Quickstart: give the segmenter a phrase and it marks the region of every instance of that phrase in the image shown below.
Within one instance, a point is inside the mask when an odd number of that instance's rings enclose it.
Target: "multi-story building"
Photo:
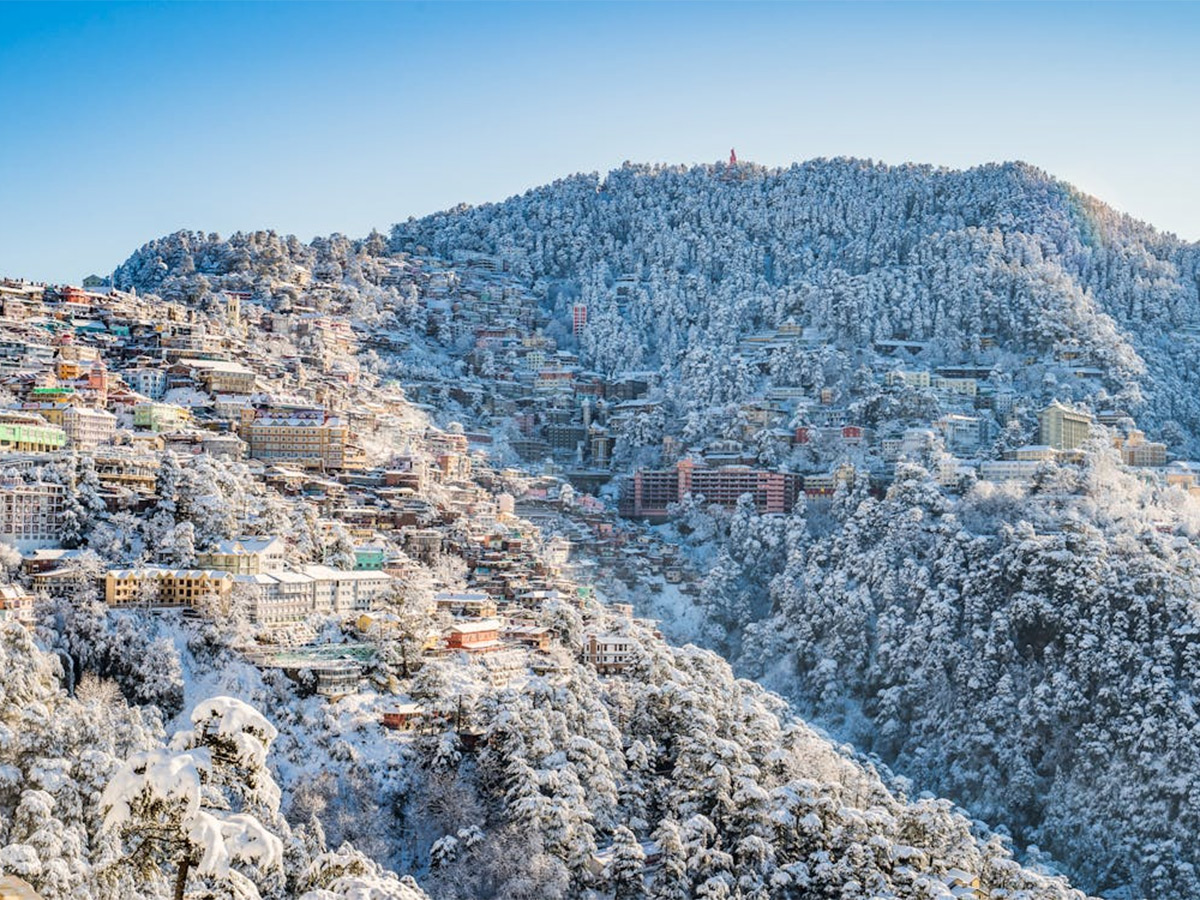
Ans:
[[[489,619],[495,616],[497,612],[497,605],[490,595],[485,592],[442,592],[435,595],[434,600],[437,609],[457,618],[470,618]]]
[[[125,382],[136,392],[152,399],[161,399],[167,388],[167,373],[163,368],[143,367],[125,369],[121,374]]]
[[[828,502],[833,498],[839,485],[853,485],[854,477],[854,470],[852,466],[844,465],[827,473],[814,473],[803,475],[803,489],[806,499],[810,502]]]
[[[180,359],[172,369],[183,369],[189,372],[193,378],[201,383],[210,394],[247,394],[254,392],[256,381],[256,372],[239,363],[221,360],[199,359]]]
[[[1093,420],[1090,414],[1071,409],[1055,400],[1039,414],[1039,443],[1052,447],[1056,450],[1070,450],[1079,448],[1088,437]]]
[[[191,414],[189,410],[173,404],[147,402],[134,405],[133,415],[134,427],[155,432],[172,431],[186,427],[191,421]]]
[[[77,598],[81,592],[90,585],[95,586],[95,578],[89,574],[86,568],[76,563],[70,562],[60,566],[35,572],[31,576],[31,588],[37,595],[56,599]]]
[[[633,661],[637,645],[634,639],[626,635],[589,633],[584,637],[583,660],[591,665],[601,674],[619,673],[625,670]]]
[[[127,489],[143,495],[153,494],[157,483],[158,458],[151,454],[134,452],[125,447],[115,447],[93,456],[95,469],[101,485],[114,489]]]
[[[347,428],[338,417],[329,415],[322,409],[300,409],[280,411],[263,411],[251,422],[242,428],[241,435],[248,445],[250,457],[265,461],[285,463],[303,468],[324,469],[340,469],[345,466],[347,454]]]
[[[1126,439],[1117,442],[1124,463],[1129,466],[1138,467],[1161,467],[1167,464],[1167,446],[1163,443],[1146,441],[1144,433],[1139,430],[1133,430]]]
[[[354,551],[355,561],[355,569],[365,571],[378,571],[383,569],[387,559],[387,548],[381,544],[366,544],[357,546]]]
[[[228,601],[234,585],[234,576],[228,572],[202,569],[176,569],[156,567],[109,570],[105,576],[105,600],[108,605],[117,607],[144,605],[158,607],[194,607],[206,599]]]
[[[588,429],[582,424],[552,423],[546,426],[546,441],[555,452],[574,454],[581,445],[586,447],[588,440]]]
[[[675,469],[656,471],[639,470],[626,484],[621,503],[621,514],[635,518],[665,518],[668,506],[689,494],[704,498],[705,502],[730,507],[735,506],[742,495],[750,494],[760,513],[789,513],[803,489],[803,478],[795,473],[776,472],[737,465],[710,467],[698,464],[689,457],[677,462]]]
[[[565,368],[551,368],[538,371],[534,380],[533,390],[536,394],[559,395],[569,395],[573,393],[575,381],[575,371]]]
[[[1039,467],[1042,465],[1042,461],[1031,459],[1002,459],[1000,460],[990,460],[980,463],[979,472],[979,477],[984,480],[994,482],[1007,482],[1030,483]]]
[[[887,373],[886,380],[889,385],[903,385],[917,389],[930,388],[932,383],[930,371],[925,370],[907,370],[897,369]]]
[[[79,449],[91,449],[106,443],[110,443],[116,432],[116,416],[104,410],[77,406],[70,406],[63,411],[62,422],[63,428],[72,447]]]
[[[35,596],[18,585],[0,585],[0,622],[7,620],[15,621],[31,629],[36,622],[35,609]]]
[[[209,569],[224,571],[240,575],[278,572],[286,567],[286,547],[284,541],[277,537],[242,537],[234,540],[221,541],[213,550],[197,553],[196,558],[197,565]]]
[[[1174,461],[1165,470],[1164,474],[1167,485],[1179,487],[1194,496],[1200,496],[1200,464],[1181,461]]]
[[[21,405],[21,411],[26,414],[38,415],[51,425],[63,427],[64,412],[78,401],[74,389],[69,387],[38,385],[34,384],[25,393],[26,398]]]
[[[278,570],[239,574],[235,576],[235,583],[249,594],[252,618],[258,624],[271,626],[300,621],[312,615],[346,615],[371,609],[374,600],[393,582],[389,574],[377,571],[340,570],[320,565],[308,565],[296,570]]]
[[[380,571],[341,570],[322,565],[306,565],[299,568],[299,572],[313,579],[314,609],[319,613],[341,615],[370,609],[374,599],[384,593],[392,582],[391,575]]]
[[[981,418],[954,414],[946,414],[933,423],[935,428],[941,433],[947,446],[954,451],[972,455],[979,447],[983,434]]]
[[[277,571],[270,573],[239,574],[234,576],[236,588],[246,592],[250,601],[250,616],[256,624],[271,627],[302,621],[317,612],[315,608],[314,578],[301,573],[288,571]]]
[[[959,395],[974,398],[978,392],[978,384],[975,378],[969,377],[948,377],[939,375],[932,378],[932,386],[934,390],[950,395]]]
[[[521,644],[536,650],[549,651],[552,636],[550,627],[542,626],[509,623],[502,626],[501,633],[501,639],[506,642]]]
[[[461,622],[451,626],[446,635],[445,645],[448,652],[463,651],[469,653],[483,653],[501,649],[504,645],[499,639],[500,626],[498,621],[491,619],[475,621]]]
[[[443,550],[445,539],[445,535],[441,529],[412,529],[405,532],[405,547],[410,554],[418,558],[427,559],[440,554]]]
[[[8,478],[0,481],[0,542],[7,543],[22,551],[56,546],[61,538],[66,496],[66,490],[62,485],[42,482],[28,483],[19,478]]]
[[[219,335],[212,335],[201,332],[167,334],[160,338],[160,345],[168,359],[175,359],[197,357],[201,356],[210,358],[224,355],[224,339]]]
[[[951,455],[948,454],[939,459],[936,469],[936,475],[939,484],[944,487],[953,488],[961,484],[963,480],[975,474],[974,467]]]
[[[61,428],[50,424],[39,415],[15,412],[0,412],[0,451],[41,453],[39,452],[51,452],[62,449],[67,440],[66,432]]]
[[[1003,452],[1003,458],[1008,460],[1044,462],[1058,459],[1058,453],[1048,445],[1040,444],[1038,445],[1025,445]]]

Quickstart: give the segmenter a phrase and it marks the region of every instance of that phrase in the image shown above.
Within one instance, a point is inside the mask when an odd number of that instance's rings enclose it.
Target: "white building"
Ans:
[[[948,448],[955,452],[972,455],[978,450],[982,435],[982,423],[978,417],[955,414],[948,414],[940,418],[934,423],[934,427],[941,433]]]
[[[391,576],[381,571],[363,570],[341,570],[322,565],[307,565],[300,567],[300,572],[314,579],[315,608],[317,612],[340,615],[370,609],[372,600],[384,592],[392,580]]]
[[[63,411],[63,428],[72,447],[79,449],[91,449],[103,444],[110,443],[116,431],[116,416],[104,410],[72,406]]]
[[[925,428],[911,428],[905,430],[901,442],[899,456],[914,460],[919,460],[932,451],[935,445],[935,434],[933,430]]]
[[[584,639],[583,659],[602,674],[620,672],[627,668],[633,661],[637,643],[634,639],[626,635],[588,633]]]
[[[978,388],[976,378],[957,378],[937,376],[933,380],[932,385],[935,391],[943,394],[973,397],[977,395]]]
[[[955,488],[962,483],[962,479],[975,474],[975,468],[952,455],[946,454],[939,459],[936,472],[939,485],[948,488]]]
[[[62,485],[50,483],[26,483],[19,478],[0,481],[0,541],[11,545],[21,551],[57,546],[61,537],[66,491]]]
[[[1031,483],[1035,474],[1042,462],[1037,460],[1027,459],[1004,459],[985,461],[980,464],[979,477],[984,480],[994,482],[1015,482],[1027,484]]]
[[[155,400],[162,398],[167,388],[167,375],[164,368],[135,368],[122,371],[122,378],[130,388],[138,393]]]
[[[236,585],[251,596],[250,616],[255,624],[271,627],[302,621],[316,612],[314,590],[315,579],[301,573],[280,571],[271,573],[241,574],[235,576]]]
[[[378,571],[341,570],[321,565],[307,565],[296,571],[277,571],[239,574],[235,582],[251,595],[251,619],[257,624],[270,627],[301,621],[312,615],[346,615],[371,609],[373,600],[386,589],[392,580],[391,575]]]

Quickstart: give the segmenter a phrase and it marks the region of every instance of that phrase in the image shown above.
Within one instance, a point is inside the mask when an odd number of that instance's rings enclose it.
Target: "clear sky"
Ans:
[[[1200,3],[940,3],[926,4],[365,3],[0,4],[0,274],[75,283],[90,272],[108,272],[146,240],[182,228],[221,232],[271,227],[306,239],[336,231],[355,236],[458,203],[496,200],[577,171],[608,170],[624,161],[715,162],[735,146],[740,158],[774,166],[819,156],[854,156],[965,167],[989,161],[1024,159],[1167,231],[1200,240]]]

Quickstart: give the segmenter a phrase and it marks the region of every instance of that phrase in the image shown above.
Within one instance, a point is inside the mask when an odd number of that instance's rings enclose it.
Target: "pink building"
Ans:
[[[759,513],[789,513],[803,488],[803,477],[793,473],[769,471],[745,466],[708,467],[686,458],[677,463],[674,469],[636,472],[626,487],[621,503],[621,514],[634,518],[666,519],[668,505],[679,502],[684,495],[702,496],[706,502],[733,508],[741,496],[747,494],[752,496]]]

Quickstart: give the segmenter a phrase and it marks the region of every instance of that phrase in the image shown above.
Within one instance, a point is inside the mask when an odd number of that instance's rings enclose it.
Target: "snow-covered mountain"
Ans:
[[[1200,374],[1194,364],[1200,325],[1200,246],[1163,235],[1023,163],[962,171],[821,159],[779,171],[752,166],[624,167],[608,174],[573,176],[500,203],[449,210],[354,242],[338,235],[307,244],[267,232],[221,237],[183,232],[147,244],[115,271],[116,285],[198,304],[217,289],[246,291],[267,306],[355,304],[361,324],[410,330],[412,347],[370,362],[381,375],[436,377],[489,390],[491,359],[423,311],[416,295],[388,277],[394,254],[489,261],[535,296],[545,331],[601,376],[650,369],[655,413],[619,434],[618,465],[661,460],[665,438],[690,447],[751,432],[743,407],[775,387],[821,395],[879,433],[927,421],[939,411],[921,391],[883,392],[871,377],[882,369],[969,366],[991,371],[993,384],[1016,399],[988,456],[1034,441],[1035,411],[1053,398],[1132,419],[1175,458],[1200,458]],[[952,797],[977,817],[1051,853],[1083,888],[1113,897],[1200,896],[1195,835],[1200,818],[1194,775],[1200,762],[1197,509],[1183,492],[1129,474],[1112,448],[1090,444],[1083,465],[1046,463],[1028,489],[981,482],[953,494],[937,483],[934,461],[896,467],[887,491],[868,492],[870,455],[808,447],[788,457],[746,438],[761,464],[842,463],[859,471],[831,502],[779,517],[686,504],[665,532],[706,575],[686,630],[670,618],[679,611],[632,587],[629,599],[664,613],[664,630],[719,649],[741,673],[779,691],[811,719],[909,778],[914,788]],[[722,750],[704,744],[705,770],[722,772],[700,805],[675,795],[671,821],[694,811],[713,827],[731,868],[713,868],[712,841],[695,830],[686,868],[710,896],[756,896],[752,877],[772,878],[745,853],[789,854],[744,817],[761,788],[777,800],[777,782],[739,792],[737,772],[770,770],[770,753],[712,766],[723,752],[743,753],[740,736]],[[786,328],[820,336],[786,345],[765,362],[746,350],[746,339]],[[823,880],[847,855],[825,842],[810,893],[846,890],[846,880]],[[500,432],[505,427],[488,404],[447,399],[444,408]],[[851,876],[866,894],[915,890],[875,871]],[[544,771],[554,752],[542,741],[533,762],[518,741],[521,761]],[[796,821],[776,809],[765,817],[793,837]],[[471,773],[514,789],[507,774]],[[572,331],[572,315],[586,308],[586,328]],[[657,724],[636,739],[662,744]],[[785,740],[772,727],[753,746]],[[629,815],[620,800],[603,815]],[[591,704],[590,687],[569,703]],[[632,700],[607,697],[610,712]],[[675,683],[666,669],[647,678]]]
[[[884,339],[929,343],[920,360],[954,362],[995,342],[1001,350],[1039,361],[1023,382],[1040,393],[1049,385],[1064,399],[1092,394],[1099,403],[1124,407],[1148,428],[1188,436],[1180,452],[1199,454],[1200,417],[1193,344],[1180,334],[1200,326],[1200,247],[1155,231],[1025,164],[990,165],[963,172],[919,166],[892,167],[854,160],[819,160],[777,171],[751,166],[654,167],[627,165],[604,176],[578,175],[497,204],[452,211],[395,226],[390,240],[395,250],[422,245],[446,257],[466,251],[494,254],[531,281],[542,280],[560,317],[577,298],[591,307],[583,359],[598,368],[663,367],[678,378],[681,416],[741,396],[749,374],[717,363],[736,363],[738,337],[789,320],[828,330],[840,349],[852,351]],[[1097,385],[1082,389],[1041,360],[1076,345],[1099,374]],[[622,275],[634,277],[630,301],[619,308],[612,286]]]

